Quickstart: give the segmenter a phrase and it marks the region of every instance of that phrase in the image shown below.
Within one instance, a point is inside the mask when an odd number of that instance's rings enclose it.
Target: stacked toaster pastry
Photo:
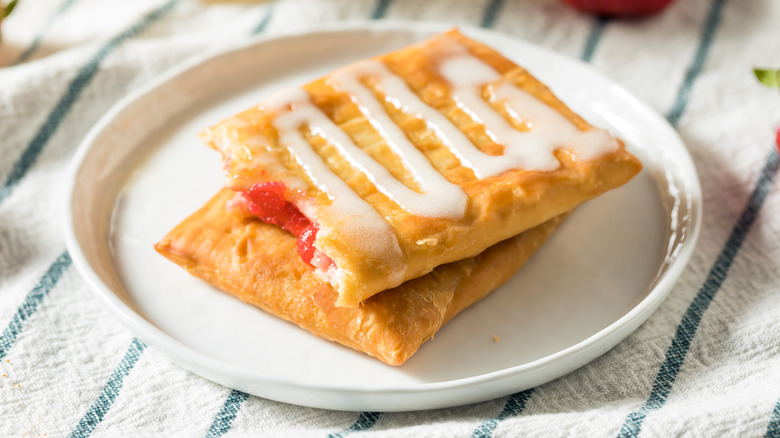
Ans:
[[[566,213],[581,203],[630,180],[642,167],[619,140],[583,121],[528,72],[491,49],[453,30],[418,44],[345,67],[301,87],[281,90],[255,106],[204,131],[203,139],[223,154],[229,184],[202,208],[173,229],[156,247],[161,254],[221,289],[321,336],[364,352],[392,365],[402,364],[449,319],[509,279],[556,228]]]

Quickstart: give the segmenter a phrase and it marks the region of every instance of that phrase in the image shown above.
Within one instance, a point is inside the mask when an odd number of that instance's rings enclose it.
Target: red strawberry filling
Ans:
[[[254,184],[250,189],[241,192],[246,202],[247,207],[251,213],[266,223],[276,225],[298,237],[297,248],[301,257],[306,263],[311,264],[313,259],[317,256],[317,265],[322,265],[326,268],[334,265],[333,261],[315,248],[314,244],[318,230],[317,225],[311,221],[293,204],[285,200],[284,195],[286,187],[284,183],[279,181]]]
[[[777,130],[776,137],[776,145],[778,149],[779,152],[780,150],[780,127],[779,125]]]

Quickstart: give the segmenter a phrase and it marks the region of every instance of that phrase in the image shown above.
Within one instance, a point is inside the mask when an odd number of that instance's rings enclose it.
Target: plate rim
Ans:
[[[156,327],[122,301],[94,270],[83,251],[76,235],[73,219],[73,199],[81,168],[101,133],[118,117],[136,101],[164,86],[186,72],[199,67],[217,57],[234,54],[258,45],[271,44],[278,40],[313,36],[319,34],[344,34],[358,32],[380,33],[397,32],[431,34],[450,29],[452,25],[430,22],[410,22],[390,20],[377,21],[358,20],[312,26],[298,30],[254,37],[239,43],[215,49],[175,65],[117,101],[105,115],[93,126],[79,146],[72,160],[67,179],[64,230],[66,245],[75,266],[101,304],[133,334],[149,345],[157,348],[173,362],[194,373],[224,385],[226,381],[236,381],[230,386],[242,386],[238,380],[258,380],[295,389],[318,391],[335,391],[346,394],[362,395],[383,393],[387,395],[400,394],[404,395],[437,392],[446,393],[450,391],[507,380],[519,374],[540,370],[556,362],[606,347],[589,359],[562,373],[556,371],[555,377],[566,374],[588,363],[611,349],[629,335],[651,315],[666,297],[685,269],[695,249],[701,228],[703,201],[700,181],[691,156],[677,132],[663,117],[613,80],[582,61],[504,33],[468,26],[459,26],[465,33],[478,37],[482,35],[511,40],[529,49],[576,63],[608,82],[622,93],[622,98],[661,124],[675,139],[675,144],[662,146],[674,150],[674,155],[687,175],[686,182],[690,183],[686,190],[691,207],[687,238],[676,257],[649,292],[627,312],[607,326],[582,341],[538,359],[511,367],[473,376],[436,382],[355,387],[286,378],[226,362],[194,349]],[[182,363],[212,363],[211,369],[217,369],[232,376],[219,381]],[[461,402],[431,403],[412,409],[425,409],[453,406],[495,398],[491,396]],[[338,410],[344,407],[286,400],[278,400],[299,405]],[[384,407],[386,411],[409,410],[407,406],[394,409],[386,403],[373,403]]]

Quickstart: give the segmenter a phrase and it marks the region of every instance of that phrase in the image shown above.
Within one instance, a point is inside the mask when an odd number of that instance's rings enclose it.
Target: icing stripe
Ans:
[[[483,153],[473,163],[485,176],[494,176],[512,169],[521,169],[547,171],[557,169],[560,165],[553,152],[562,147],[573,150],[578,160],[589,160],[618,147],[617,141],[604,130],[594,129],[582,131],[562,115],[529,93],[503,80],[499,73],[475,56],[462,54],[445,61],[440,68],[440,73],[453,87],[452,96],[458,106],[476,122],[484,126],[489,136],[504,147],[504,154],[497,158]],[[528,124],[530,132],[523,132],[515,128],[486,101],[481,97],[485,85],[492,101],[504,103],[507,110],[514,120]]]
[[[440,72],[445,80],[453,86],[452,96],[459,108],[471,117],[474,122],[483,125],[494,140],[506,148],[502,156],[491,156],[481,151],[446,117],[420,99],[401,78],[389,73],[377,76],[378,87],[404,112],[425,120],[441,141],[460,161],[463,166],[471,169],[479,179],[495,176],[512,169],[542,170],[555,170],[560,165],[553,153],[558,148],[565,147],[574,151],[578,159],[589,160],[618,147],[617,141],[606,131],[594,128],[588,131],[582,131],[562,115],[528,93],[508,83],[491,67],[475,56],[466,54],[466,49],[453,43],[454,47],[459,53],[441,64]],[[519,121],[526,121],[531,127],[531,132],[521,132],[513,127],[482,98],[482,90],[485,85],[491,85],[493,100],[506,101],[507,111]]]
[[[285,90],[284,95],[296,107],[291,111],[285,112],[276,117],[273,123],[279,134],[279,142],[291,150],[296,160],[319,189],[328,194],[336,208],[342,211],[348,211],[355,215],[368,216],[372,223],[375,219],[384,222],[382,218],[342,180],[332,171],[300,132],[302,126],[308,127],[312,133],[321,137],[337,148],[342,156],[349,160],[351,164],[366,174],[373,183],[387,191],[389,172],[374,161],[363,151],[321,111],[308,101],[308,96],[304,90]],[[403,184],[391,178],[397,184],[393,188]]]
[[[462,217],[466,208],[467,198],[461,187],[450,182],[434,169],[430,162],[407,138],[405,134],[392,120],[371,90],[360,82],[360,77],[370,75],[381,82],[393,74],[384,65],[376,61],[365,61],[333,73],[329,78],[329,82],[350,94],[353,101],[389,146],[401,160],[404,166],[425,194],[419,194],[398,183],[385,169],[378,166],[367,166],[365,162],[363,168],[374,174],[380,186],[380,190],[406,210],[419,216],[440,217],[455,219]],[[361,162],[368,160],[374,163],[373,159],[355,146],[355,150],[344,152]]]
[[[429,129],[433,131],[444,146],[448,148],[458,159],[463,166],[473,170],[477,178],[482,179],[493,174],[500,173],[505,167],[502,156],[493,157],[485,154],[476,147],[465,134],[460,131],[454,124],[437,110],[424,102],[410,89],[404,80],[397,76],[392,74],[378,79],[377,84],[381,90],[399,110],[407,114],[414,114],[420,119],[425,121]]]

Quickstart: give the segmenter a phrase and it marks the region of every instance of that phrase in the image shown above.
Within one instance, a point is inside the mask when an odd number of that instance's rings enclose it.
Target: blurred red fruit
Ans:
[[[776,135],[776,145],[778,149],[779,152],[780,150],[780,127],[779,125]]]
[[[562,0],[581,11],[598,15],[636,17],[649,15],[658,13],[674,0]]]

